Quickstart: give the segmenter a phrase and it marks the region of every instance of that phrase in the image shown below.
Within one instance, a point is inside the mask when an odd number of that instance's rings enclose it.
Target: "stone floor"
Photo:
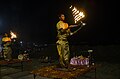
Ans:
[[[25,71],[21,72],[21,68],[18,66],[21,64],[16,64],[9,66],[2,66],[1,69],[1,78],[4,79],[33,79],[33,75],[29,73],[31,72],[29,71],[33,71],[31,70],[35,69],[45,66],[57,63],[57,61],[49,62],[48,63],[44,62],[41,63],[40,59],[31,59],[33,60],[32,64],[28,63],[24,63],[24,70]],[[118,63],[108,62],[104,62],[100,61],[102,62],[96,62],[102,65],[100,66],[102,67],[97,68],[97,79],[120,79],[120,74],[119,76],[120,72],[120,64]],[[94,77],[94,73],[92,72],[90,72],[86,74],[77,78],[78,79],[93,79]],[[52,78],[48,78],[37,76],[36,76],[36,79],[50,79]]]

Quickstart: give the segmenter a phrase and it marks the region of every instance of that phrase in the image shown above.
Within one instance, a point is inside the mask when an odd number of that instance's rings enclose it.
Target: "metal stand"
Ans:
[[[37,75],[33,74],[34,79],[37,77],[35,76]]]
[[[95,63],[94,59],[92,55],[93,50],[88,50],[89,56],[89,66],[94,65],[95,65]],[[95,79],[96,79],[96,65],[94,70],[95,74]]]
[[[96,74],[96,66],[95,69],[95,79],[97,79]]]
[[[88,50],[89,56],[88,55],[89,59],[89,65],[92,65],[93,61],[92,62],[93,57],[92,59],[92,54],[93,50]]]
[[[23,73],[23,62],[21,62],[21,70]]]
[[[2,79],[1,70],[1,64],[0,67],[0,79]]]

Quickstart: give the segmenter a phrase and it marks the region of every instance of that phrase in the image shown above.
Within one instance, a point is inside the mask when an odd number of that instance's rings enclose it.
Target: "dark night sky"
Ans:
[[[58,21],[58,19],[57,14],[60,12],[64,12],[66,16],[66,20],[69,24],[73,24],[73,19],[71,16],[71,14],[69,8],[71,4],[76,6],[78,8],[84,8],[85,11],[87,15],[84,21],[85,22],[88,24],[76,34],[69,39],[71,43],[72,42],[77,43],[83,42],[94,43],[113,44],[120,43],[119,31],[117,21],[117,5],[115,1],[108,2],[104,0],[72,0],[74,1],[66,0],[48,0],[38,1],[32,0],[34,1],[26,0],[12,0],[6,1],[8,0],[2,0],[4,1],[0,1],[0,33],[9,32],[9,30],[12,30],[18,34],[18,38],[24,40],[29,41],[44,42],[51,43],[55,43],[56,39],[56,24]]]

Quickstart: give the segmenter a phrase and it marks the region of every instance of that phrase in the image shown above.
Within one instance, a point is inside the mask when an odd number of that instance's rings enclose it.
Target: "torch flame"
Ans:
[[[72,4],[70,7],[71,10],[72,6]]]
[[[16,34],[15,34],[11,31],[10,30],[11,38],[11,39],[16,38],[17,38]]]

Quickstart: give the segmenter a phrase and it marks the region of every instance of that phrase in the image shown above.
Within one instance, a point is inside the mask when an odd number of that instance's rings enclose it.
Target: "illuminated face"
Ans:
[[[60,18],[59,16],[60,20],[64,21],[65,19],[65,18],[64,14],[61,14]]]

